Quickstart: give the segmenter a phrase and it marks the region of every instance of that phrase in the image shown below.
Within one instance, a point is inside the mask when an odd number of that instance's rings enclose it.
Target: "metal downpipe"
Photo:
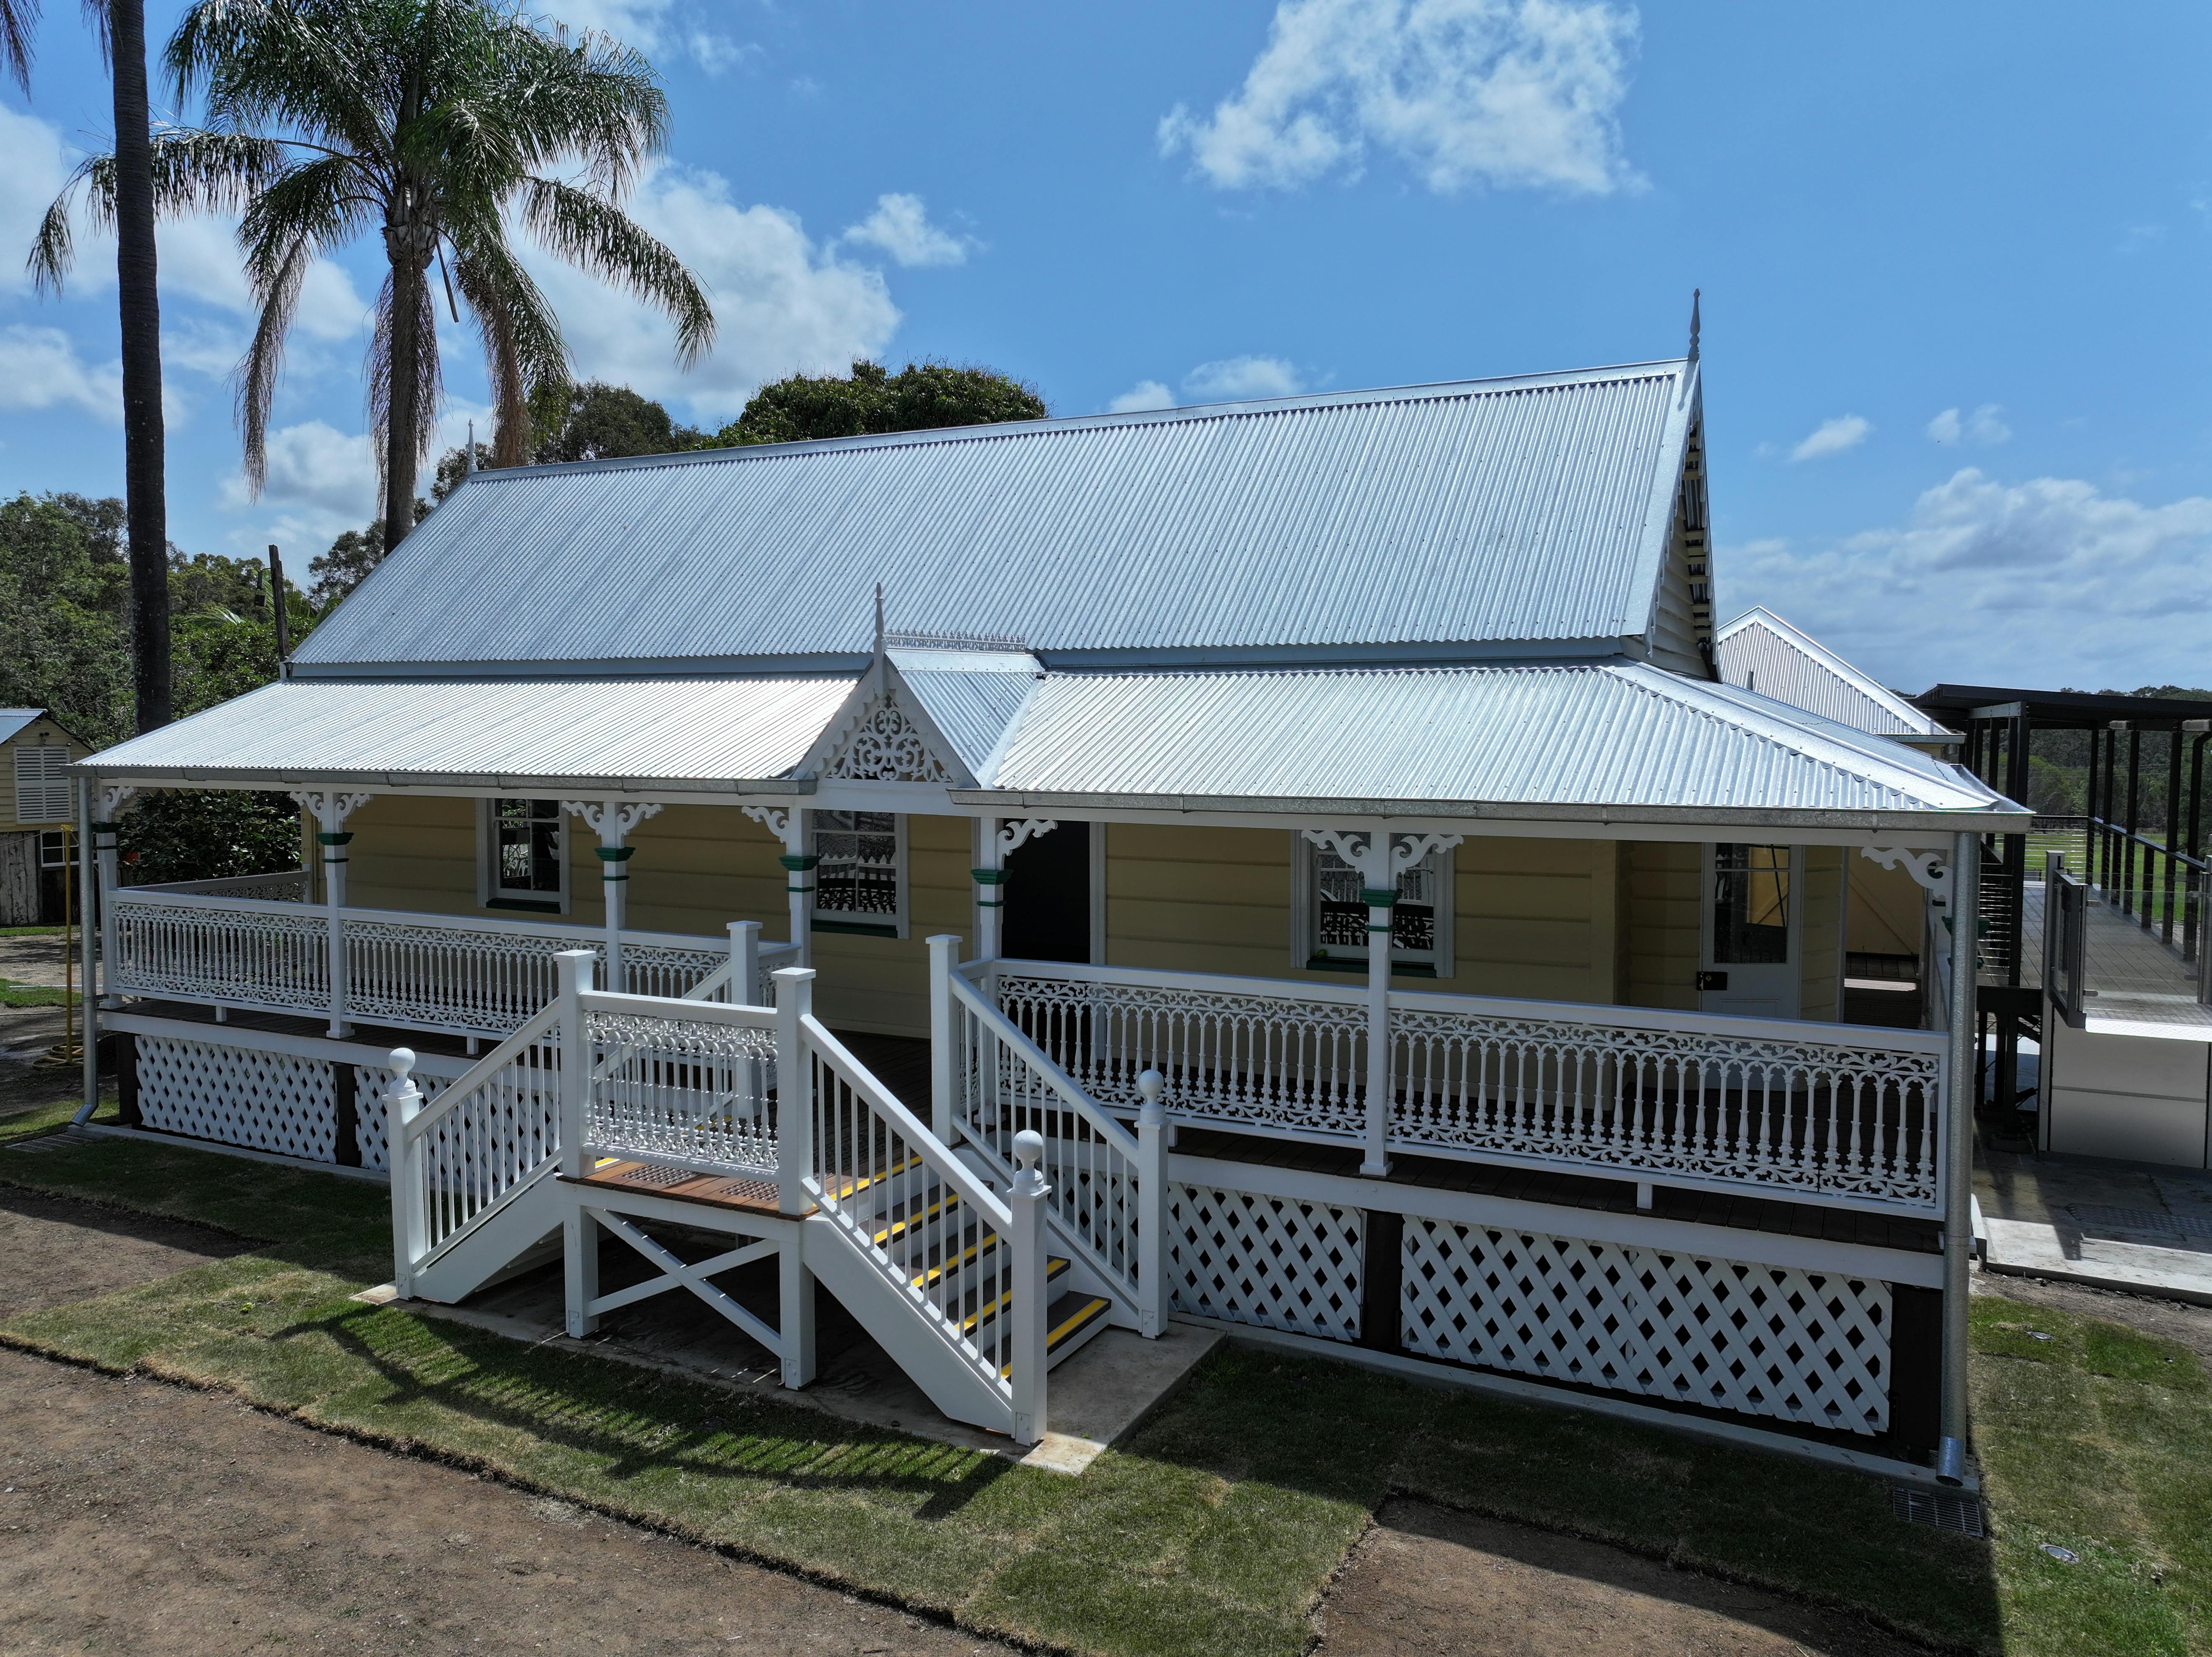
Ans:
[[[1972,1129],[1980,1035],[1977,1000],[1980,839],[1976,834],[1956,835],[1952,861],[1952,975],[1949,1007],[1950,1086],[1947,1101],[1944,1243],[1945,1262],[1940,1434],[1936,1470],[1940,1481],[1954,1485],[1964,1483],[1969,1432],[1967,1371],[1969,1264],[1972,1251]]]

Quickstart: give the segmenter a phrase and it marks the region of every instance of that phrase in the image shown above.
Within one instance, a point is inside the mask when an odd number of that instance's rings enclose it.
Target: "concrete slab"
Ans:
[[[2176,1247],[2160,1235],[2112,1226],[2085,1229],[2082,1226],[1988,1218],[1985,1269],[1993,1273],[2030,1276],[2212,1307],[2212,1253]]]
[[[410,1302],[408,1309],[536,1344],[582,1351],[808,1408],[860,1424],[891,1429],[1050,1471],[1078,1475],[1106,1448],[1128,1436],[1152,1409],[1179,1389],[1222,1338],[1217,1331],[1178,1324],[1154,1342],[1122,1329],[1108,1329],[1051,1371],[1046,1413],[1052,1430],[1034,1448],[946,1418],[826,1290],[817,1297],[817,1381],[799,1392],[782,1388],[776,1357],[694,1296],[678,1290],[634,1304],[605,1318],[599,1332],[580,1341],[567,1336],[562,1271],[556,1263],[489,1289],[457,1307]],[[773,1259],[725,1275],[716,1281],[733,1299],[772,1323],[777,1314]],[[637,1274],[627,1251],[608,1247],[602,1253],[602,1288],[611,1292]],[[355,1297],[369,1304],[390,1303],[395,1291],[386,1284]]]
[[[2021,1155],[1984,1150],[1975,1174],[1976,1198],[1985,1236],[1984,1265],[1993,1273],[2030,1276],[2202,1305],[2212,1305],[2212,1175],[2156,1166],[2049,1154]]]

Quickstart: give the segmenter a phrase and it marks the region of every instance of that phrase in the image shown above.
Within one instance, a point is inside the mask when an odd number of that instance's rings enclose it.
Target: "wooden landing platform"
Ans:
[[[635,1161],[603,1162],[590,1173],[568,1183],[635,1194],[647,1194],[756,1215],[793,1219],[801,1216],[784,1216],[780,1210],[778,1189],[775,1180],[696,1172]]]

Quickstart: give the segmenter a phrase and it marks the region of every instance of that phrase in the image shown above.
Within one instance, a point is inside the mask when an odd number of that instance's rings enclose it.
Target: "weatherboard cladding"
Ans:
[[[1334,799],[1865,811],[1990,810],[1996,797],[1952,767],[1875,737],[1729,688],[1692,682],[1638,663],[1565,666],[1055,675],[1040,683],[988,785],[1008,792],[1263,799]]]
[[[117,774],[215,773],[462,777],[611,778],[720,782],[779,778],[798,765],[855,683],[848,677],[813,678],[598,680],[581,682],[281,682],[106,750],[97,758],[100,770]]]
[[[297,661],[310,673],[378,665],[605,663],[856,656],[872,644],[875,584],[897,629],[1016,635],[1042,652],[1573,640],[1641,636],[1648,624],[1686,414],[1677,361],[1571,374],[555,467],[477,472],[301,646]]]
[[[1729,684],[1753,687],[1764,695],[1860,730],[1878,734],[1925,735],[1940,733],[1944,727],[1791,625],[1761,608],[1755,608],[1723,627],[1716,640],[1716,663]]]

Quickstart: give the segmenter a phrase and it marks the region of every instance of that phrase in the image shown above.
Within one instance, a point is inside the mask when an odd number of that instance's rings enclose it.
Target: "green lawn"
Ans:
[[[386,1203],[376,1186],[165,1147],[106,1141],[25,1157],[0,1154],[0,1179],[223,1226],[264,1246],[152,1284],[0,1324],[0,1340],[94,1364],[222,1387],[312,1423],[494,1471],[523,1484],[953,1618],[975,1630],[1097,1654],[1296,1656],[1307,1647],[1313,1604],[1375,1508],[1392,1490],[1607,1540],[1686,1566],[1850,1607],[1932,1645],[1956,1649],[2138,1657],[2212,1649],[2211,1385],[2189,1353],[2119,1330],[1996,1301],[1977,1303],[1978,1412],[2001,1540],[1990,1546],[1898,1522],[1878,1482],[1563,1411],[1529,1409],[1406,1385],[1343,1365],[1227,1348],[1129,1444],[1074,1479],[591,1357],[539,1349],[347,1296],[388,1273]],[[2084,1563],[2062,1566],[2036,1549],[2045,1539],[2072,1548]]]

